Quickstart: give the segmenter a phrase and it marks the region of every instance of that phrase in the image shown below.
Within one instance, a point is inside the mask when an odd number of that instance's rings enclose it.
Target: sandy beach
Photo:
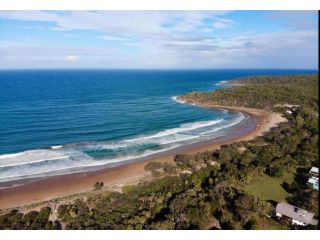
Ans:
[[[98,181],[102,181],[107,186],[116,186],[120,189],[123,185],[130,184],[134,184],[147,177],[150,177],[150,173],[147,173],[144,168],[149,161],[155,161],[168,162],[173,161],[174,156],[178,153],[192,153],[201,152],[207,150],[216,150],[220,145],[249,140],[266,132],[281,122],[287,121],[278,114],[252,109],[247,109],[231,108],[223,106],[217,106],[217,107],[231,110],[240,111],[250,115],[254,121],[254,125],[246,129],[237,129],[234,135],[219,140],[209,141],[201,145],[195,146],[189,146],[185,149],[181,149],[177,152],[168,152],[167,154],[150,158],[145,160],[126,164],[126,165],[89,172],[49,177],[32,182],[22,184],[17,182],[16,186],[0,189],[0,209],[5,209],[12,208],[63,197],[78,193],[89,191],[93,189],[93,184]]]

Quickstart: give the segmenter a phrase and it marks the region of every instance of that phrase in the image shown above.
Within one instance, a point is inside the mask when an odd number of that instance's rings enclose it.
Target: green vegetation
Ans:
[[[254,195],[261,198],[261,199],[268,200],[272,200],[277,202],[281,202],[286,201],[286,198],[292,195],[283,188],[283,182],[292,183],[294,176],[294,174],[289,172],[285,172],[284,176],[278,177],[271,177],[265,174],[254,179],[252,181],[250,184],[245,184],[243,189],[250,194]]]
[[[262,217],[258,219],[256,225],[258,230],[287,230],[288,228],[287,226],[282,224],[267,217]]]
[[[148,162],[150,163],[146,164],[145,169],[146,171],[150,171],[151,172],[153,176],[158,177],[164,174],[164,173],[171,174],[175,174],[176,172],[176,168],[170,164],[166,163],[154,162]]]
[[[241,86],[231,87],[233,88],[222,89],[212,92],[194,92],[181,97],[181,99],[201,105],[211,106],[218,105],[225,106],[242,107],[274,110],[274,106],[278,105],[287,104],[302,105],[308,108],[316,109],[318,105],[318,75],[294,75],[292,76],[265,76],[245,78],[233,81],[230,82],[236,84],[241,84]]]
[[[146,170],[151,171],[155,177],[151,182],[140,183],[136,186],[128,186],[123,188],[123,193],[100,191],[95,191],[85,199],[79,199],[69,204],[60,205],[58,211],[59,220],[64,223],[66,229],[285,229],[294,227],[278,221],[272,218],[276,201],[285,199],[294,205],[315,212],[318,216],[318,203],[317,192],[309,188],[306,184],[307,173],[311,166],[318,166],[318,115],[317,76],[311,75],[286,77],[268,77],[248,78],[248,85],[231,88],[210,93],[193,93],[182,97],[188,101],[208,106],[217,105],[239,106],[264,108],[283,113],[288,120],[264,135],[248,142],[241,142],[222,146],[219,150],[190,155],[180,154],[175,157],[175,164],[150,163],[146,166]],[[54,224],[49,222],[46,216],[32,211],[24,215],[16,211],[0,216],[0,229],[53,229]],[[286,114],[286,107],[281,104],[296,104],[291,114]],[[268,79],[266,85],[263,79]],[[247,82],[242,79],[241,83]],[[291,92],[287,93],[288,88]]]
[[[29,229],[34,230],[38,229],[53,230],[57,230],[61,229],[61,225],[59,221],[49,221],[49,217],[52,210],[48,207],[44,207],[39,211],[31,211],[25,214],[21,213],[16,210],[12,210],[12,211],[4,215],[0,216],[0,229],[12,229],[16,230],[21,229]]]
[[[261,76],[256,76],[240,78],[230,81],[227,83],[236,84],[248,84],[252,85],[256,84],[263,85],[269,84],[276,85],[290,85],[288,86],[300,85],[302,86],[310,84],[310,80],[315,82],[312,82],[316,87],[318,75],[312,74],[308,75],[306,74],[304,75],[279,75],[267,76],[269,75]]]

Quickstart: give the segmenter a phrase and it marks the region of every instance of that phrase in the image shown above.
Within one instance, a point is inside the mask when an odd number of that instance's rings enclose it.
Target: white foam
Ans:
[[[41,150],[30,150],[15,154],[8,154],[0,155],[1,159],[0,163],[0,167],[2,167],[18,165],[26,164],[36,162],[40,162],[44,160],[54,160],[62,158],[67,158],[68,156],[65,152],[59,151],[49,150],[43,149]]]
[[[5,165],[0,165],[0,168],[9,167],[20,166],[30,164],[38,163],[48,161],[53,161],[62,160],[69,159],[69,156],[65,156],[63,157],[55,158],[51,158],[43,159],[32,161],[17,163]]]
[[[84,171],[91,167],[92,168],[124,161],[130,161],[146,157],[157,153],[164,152],[182,146],[181,142],[186,141],[190,144],[198,141],[212,139],[211,133],[227,128],[238,123],[244,119],[245,115],[239,112],[239,116],[229,121],[222,119],[207,121],[202,121],[184,124],[178,127],[161,131],[151,135],[143,136],[133,139],[116,141],[112,143],[108,142],[93,142],[82,144],[69,145],[68,147],[57,146],[57,148],[53,149],[30,150],[14,154],[8,154],[0,155],[0,182],[34,177],[58,175]],[[108,155],[104,158],[96,159],[85,154],[85,151],[93,149],[119,149],[124,150],[112,156]],[[154,144],[160,148],[155,149],[148,149],[148,144]],[[141,148],[146,144],[146,149]],[[45,164],[34,164],[32,163],[43,163]],[[7,169],[4,167],[12,167]]]
[[[173,96],[172,99],[176,102],[182,104],[186,103],[187,102],[179,99],[178,100],[178,96]]]
[[[224,113],[228,113],[229,111],[227,109],[217,108]]]
[[[18,173],[14,175],[9,175],[0,174],[0,182],[4,182],[8,181],[38,177],[47,176],[55,176],[62,175],[68,173],[74,173],[83,171],[86,168],[91,167],[106,166],[110,164],[120,162],[138,159],[173,149],[177,147],[177,145],[174,145],[168,148],[159,150],[146,150],[143,154],[139,155],[129,155],[125,157],[116,158],[112,160],[108,159],[96,161],[89,161],[81,162],[76,163],[71,166],[65,166],[58,168],[56,168],[49,170],[46,168],[41,168],[37,170],[33,169],[34,170],[28,172]]]
[[[232,126],[241,122],[245,117],[242,113],[239,114],[241,114],[239,118],[238,118],[234,121],[229,124],[225,125],[222,126],[209,131],[203,132],[202,131],[201,135],[205,135],[209,133],[217,132],[218,131]]]
[[[188,140],[199,138],[199,136],[185,135],[180,135],[178,134],[173,136],[174,140],[171,140],[171,141],[167,139],[163,140],[164,141],[160,141],[158,142],[162,145],[173,143],[175,143]],[[188,136],[186,137],[183,136]]]
[[[221,82],[214,84],[218,86],[227,84],[227,81],[219,81]]]
[[[155,134],[150,136],[146,136],[138,138],[126,140],[128,142],[138,141],[150,139],[158,138],[166,136],[171,135],[182,132],[189,131],[196,129],[205,127],[217,124],[218,123],[223,121],[223,119],[217,119],[219,120],[208,121],[204,121],[192,123],[182,124],[180,127],[161,131]]]
[[[122,142],[113,143],[109,144],[111,143],[102,143],[95,146],[96,147],[102,149],[108,149],[112,150],[117,149],[126,148],[126,147],[134,145],[133,143],[128,143],[121,141]]]
[[[16,157],[21,155],[25,153],[24,152],[20,152],[18,153],[8,154],[4,154],[0,155],[0,159],[4,159]]]
[[[51,146],[51,149],[56,150],[56,149],[60,149],[64,146],[60,145],[56,145],[58,146]]]

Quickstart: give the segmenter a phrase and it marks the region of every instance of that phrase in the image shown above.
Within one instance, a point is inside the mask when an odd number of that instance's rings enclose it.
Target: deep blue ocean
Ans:
[[[256,75],[316,73],[315,71],[303,70],[161,70],[13,70],[7,71],[1,70],[0,75],[0,182],[30,177],[54,175],[86,170],[89,166],[104,167],[111,163],[137,159],[199,141],[213,139],[224,134],[242,121],[244,117],[242,114],[220,110],[211,110],[177,102],[174,97],[193,91],[206,91],[229,87],[218,82],[240,77]]]

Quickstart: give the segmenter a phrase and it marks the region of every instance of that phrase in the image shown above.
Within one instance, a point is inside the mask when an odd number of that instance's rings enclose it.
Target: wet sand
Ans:
[[[136,162],[128,163],[124,165],[107,168],[95,171],[56,176],[38,179],[29,182],[25,181],[17,181],[9,187],[0,189],[0,209],[12,208],[49,200],[92,190],[95,182],[102,181],[106,185],[118,184],[120,186],[128,184],[132,184],[133,180],[137,182],[149,174],[143,169],[147,163],[151,161],[172,162],[174,157],[178,153],[195,153],[207,150],[213,150],[217,149],[222,145],[242,141],[247,141],[268,131],[279,123],[287,120],[278,114],[266,112],[258,110],[248,109],[231,108],[219,106],[230,110],[240,111],[250,116],[251,121],[246,125],[236,129],[229,135],[214,140],[192,145],[146,159]]]

